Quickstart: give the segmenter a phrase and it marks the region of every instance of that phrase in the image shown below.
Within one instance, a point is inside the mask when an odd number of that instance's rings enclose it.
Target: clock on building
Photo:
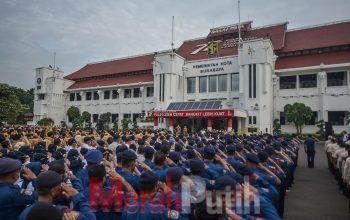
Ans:
[[[41,84],[41,78],[37,78],[37,84]]]

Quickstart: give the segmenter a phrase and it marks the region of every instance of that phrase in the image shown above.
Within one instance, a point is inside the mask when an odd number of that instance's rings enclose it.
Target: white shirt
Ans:
[[[350,157],[349,157],[345,160],[342,172],[342,177],[345,183],[348,183],[346,184],[350,185]]]

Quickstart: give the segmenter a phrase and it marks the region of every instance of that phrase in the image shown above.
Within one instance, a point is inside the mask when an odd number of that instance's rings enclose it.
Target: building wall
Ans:
[[[123,118],[124,114],[131,114],[131,120],[134,114],[141,114],[144,110],[146,113],[155,107],[155,97],[147,97],[147,87],[153,87],[153,83],[143,83],[139,84],[118,86],[91,89],[77,90],[73,90],[66,93],[81,93],[81,101],[67,101],[67,109],[71,106],[75,106],[79,108],[80,112],[87,111],[91,114],[96,114],[101,115],[101,114],[109,112],[113,114],[118,114],[118,124],[121,125],[121,121]],[[98,90],[99,96],[99,100],[90,100],[86,100],[86,92],[93,92]],[[140,88],[141,92],[141,97],[133,98],[133,88]],[[132,89],[132,98],[124,98],[125,89]],[[116,90],[119,91],[119,98],[115,99],[112,99],[112,90]],[[104,99],[104,91],[110,91],[110,99]],[[64,120],[68,121],[67,115]]]
[[[300,102],[304,103],[317,113],[317,120],[329,121],[328,116],[328,111],[350,111],[350,64],[328,65],[321,64],[320,66],[285,70],[277,70],[277,74],[279,78],[285,76],[296,76],[296,88],[290,89],[280,89],[280,82],[277,82],[275,86],[275,91],[274,100],[275,112],[274,117],[278,119],[280,118],[280,112],[283,112],[283,109],[286,104],[292,104],[296,102]],[[346,77],[345,86],[327,86],[327,74],[340,71],[345,71]],[[300,81],[300,76],[307,75],[309,74],[316,74],[317,78],[317,82],[316,87],[310,88],[301,88]],[[304,128],[303,132],[310,133],[314,133],[319,130],[316,125],[309,125]],[[349,130],[349,125],[344,125],[340,126],[334,125],[333,128],[335,133],[339,133],[344,130]],[[282,132],[295,132],[295,129],[293,125],[282,125]]]

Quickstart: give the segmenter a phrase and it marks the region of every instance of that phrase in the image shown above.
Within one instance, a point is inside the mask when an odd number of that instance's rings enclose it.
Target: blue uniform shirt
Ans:
[[[315,142],[313,138],[307,138],[304,143],[305,143],[307,151],[308,152],[314,152],[315,150]]]
[[[79,193],[72,198],[72,199],[74,207],[74,210],[80,212],[80,214],[78,218],[78,220],[94,220],[96,219],[95,214],[91,211],[90,206],[86,198],[82,193]],[[31,209],[33,208],[34,204],[25,208],[18,218],[18,220],[25,220]],[[57,205],[56,208],[57,208],[61,211],[62,215],[64,212],[70,210],[66,208],[67,207]]]
[[[28,196],[30,195],[21,194],[21,189],[16,185],[15,185],[8,183],[0,183],[0,219],[13,220],[17,220],[19,215],[26,206],[35,202],[35,197],[34,195]]]

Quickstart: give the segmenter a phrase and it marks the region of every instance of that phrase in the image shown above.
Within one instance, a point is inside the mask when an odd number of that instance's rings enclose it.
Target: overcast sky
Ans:
[[[53,64],[53,52],[56,51],[56,63],[67,75],[83,67],[86,63],[169,49],[171,42],[171,16],[175,15],[175,30],[174,37],[175,47],[180,46],[183,40],[206,36],[212,27],[230,24],[238,22],[237,0],[54,0],[0,0],[0,66],[1,82],[28,89],[34,86],[34,68]],[[241,0],[241,21],[253,20],[253,27],[275,23],[289,21],[288,28],[292,28],[346,19],[350,19],[350,0]]]

